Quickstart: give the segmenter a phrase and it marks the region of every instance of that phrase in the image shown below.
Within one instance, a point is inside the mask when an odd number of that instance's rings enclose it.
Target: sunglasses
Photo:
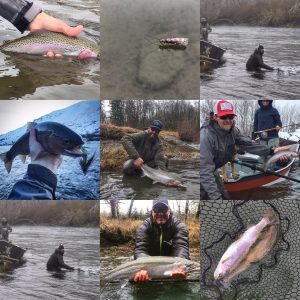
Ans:
[[[160,130],[156,128],[152,128],[151,126],[151,130],[157,134],[161,133],[160,132]]]
[[[233,115],[226,115],[219,117],[219,118],[223,120],[230,119],[228,120],[232,120],[236,117]]]

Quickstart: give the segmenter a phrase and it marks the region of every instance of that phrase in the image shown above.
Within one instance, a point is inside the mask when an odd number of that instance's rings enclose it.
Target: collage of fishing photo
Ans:
[[[192,0],[178,1],[156,0],[86,0],[0,0],[0,150],[0,291],[0,299],[16,300],[55,299],[146,300],[271,300],[300,299],[300,257],[298,250],[300,221],[300,170],[300,94],[298,90],[299,74],[300,0]]]

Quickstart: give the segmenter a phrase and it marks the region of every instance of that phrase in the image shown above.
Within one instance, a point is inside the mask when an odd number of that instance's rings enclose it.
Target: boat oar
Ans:
[[[265,170],[261,167],[248,163],[239,161],[240,160],[234,160],[234,163],[236,163],[242,166],[245,166],[250,168],[255,171],[256,170],[260,171],[264,173],[272,175],[290,180],[295,182],[300,183],[300,180],[284,175],[278,173],[273,171],[267,170]]]

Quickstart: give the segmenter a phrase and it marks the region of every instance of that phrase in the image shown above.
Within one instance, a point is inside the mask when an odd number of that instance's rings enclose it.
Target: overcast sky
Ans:
[[[0,134],[6,133],[17,128],[21,127],[27,123],[42,116],[54,111],[70,106],[84,100],[0,100]]]

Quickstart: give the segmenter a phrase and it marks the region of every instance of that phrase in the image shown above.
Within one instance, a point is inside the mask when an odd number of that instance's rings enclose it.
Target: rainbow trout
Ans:
[[[54,122],[43,122],[38,124],[33,123],[33,127],[35,128],[36,132],[36,137],[37,141],[41,144],[45,151],[51,154],[58,155],[60,154],[73,157],[82,157],[85,155],[82,151],[82,146],[84,143],[80,135],[79,135],[67,127],[61,124]],[[29,132],[27,132],[16,141],[13,145],[8,152],[0,154],[0,159],[4,162],[7,172],[10,173],[13,161],[16,156],[19,155],[21,156],[23,161],[25,161],[27,155],[29,155]]]
[[[273,168],[278,160],[279,160],[281,156],[285,156],[289,158],[290,160],[294,158],[299,156],[299,153],[291,151],[280,151],[275,154],[265,163],[264,167],[264,171],[268,170],[271,166]]]
[[[262,260],[274,247],[278,239],[280,230],[280,221],[278,215],[271,207],[262,219],[258,224],[251,227],[244,233],[243,233],[239,239],[230,245],[223,255],[214,273],[214,278],[217,283],[221,283],[224,287],[228,286],[231,280],[247,269],[252,265]]]
[[[177,280],[180,278],[172,277],[172,272],[178,270],[184,270],[187,274],[185,280],[199,280],[200,276],[200,264],[196,262],[182,258],[178,257],[156,256],[149,256],[147,257],[138,258],[138,259],[121,265],[110,272],[104,279],[105,282],[114,282],[126,280],[133,281],[134,277],[136,273],[142,270],[146,270],[148,273],[152,281],[169,280]],[[182,276],[180,279],[182,280]]]
[[[28,34],[28,35],[14,40],[6,41],[0,46],[0,50],[7,52],[11,52],[31,54],[41,55],[46,54],[49,50],[66,56],[73,56],[81,58],[79,59],[88,58],[93,58],[99,56],[100,51],[100,47],[94,43],[86,39],[74,37],[69,37],[61,33],[46,31],[39,31]]]
[[[182,181],[180,176],[175,173],[164,171],[160,169],[155,169],[150,167],[145,164],[144,163],[141,167],[143,174],[142,176],[145,176],[153,180],[153,184],[158,183],[156,182],[161,183],[165,185],[170,185],[179,187],[186,188],[186,187],[182,185]]]

